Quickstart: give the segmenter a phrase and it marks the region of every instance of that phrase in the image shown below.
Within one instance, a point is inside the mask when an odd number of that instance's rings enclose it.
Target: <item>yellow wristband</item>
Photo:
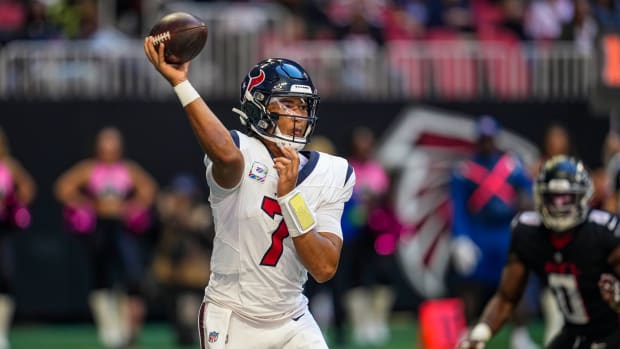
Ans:
[[[282,210],[282,215],[285,222],[290,236],[295,237],[306,233],[313,229],[316,225],[316,220],[314,212],[309,208],[301,192],[297,190],[293,190],[285,196],[278,198],[278,202]]]

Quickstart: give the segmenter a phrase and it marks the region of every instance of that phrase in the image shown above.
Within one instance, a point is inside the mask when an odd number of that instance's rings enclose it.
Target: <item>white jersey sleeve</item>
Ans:
[[[232,188],[224,188],[219,185],[214,179],[212,171],[213,163],[205,153],[203,161],[206,169],[206,177],[207,183],[210,189],[210,201],[214,204],[222,200],[229,195],[237,190],[241,184],[242,180],[240,180],[238,184]],[[240,148],[240,138],[237,130],[231,130],[230,133],[236,146]]]
[[[344,204],[349,200],[352,194],[356,179],[355,174],[352,168],[345,159],[337,157],[330,157],[330,162],[332,162],[334,176],[329,195],[323,204],[317,207],[316,215],[317,217],[317,225],[315,230],[319,232],[328,232],[337,235],[342,239],[342,232],[341,219],[344,208]],[[326,157],[325,153],[320,155]]]

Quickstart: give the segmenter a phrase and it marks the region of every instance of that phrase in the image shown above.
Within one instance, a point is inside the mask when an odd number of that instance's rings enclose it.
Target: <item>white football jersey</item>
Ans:
[[[253,321],[277,321],[294,316],[304,311],[307,303],[306,297],[302,294],[303,286],[307,279],[307,271],[299,259],[282,217],[276,194],[278,177],[271,154],[261,141],[237,131],[231,131],[231,135],[243,154],[245,167],[241,182],[233,189],[224,189],[215,182],[212,175],[212,162],[205,156],[207,182],[210,188],[210,201],[214,218],[215,234],[211,265],[211,278],[205,292],[205,300],[230,308],[239,315]],[[334,233],[342,239],[341,220],[344,203],[349,200],[355,181],[353,170],[345,159],[319,152],[302,152],[307,158],[299,172],[297,188],[303,193],[308,205],[316,214],[316,231]]]

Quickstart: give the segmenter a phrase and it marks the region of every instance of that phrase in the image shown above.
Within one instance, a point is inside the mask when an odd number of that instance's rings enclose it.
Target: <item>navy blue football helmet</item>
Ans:
[[[556,232],[563,232],[581,223],[586,219],[589,209],[589,201],[593,192],[593,186],[591,178],[585,166],[581,161],[569,156],[560,155],[551,158],[544,163],[535,184],[535,200],[536,208],[540,214],[543,222],[546,227]]]
[[[252,68],[241,84],[240,109],[233,109],[240,117],[242,123],[251,131],[262,137],[278,144],[290,146],[298,150],[304,147],[309,141],[316,124],[317,118],[316,112],[319,101],[317,91],[308,74],[299,64],[289,59],[277,58],[271,58],[260,62]],[[296,98],[301,100],[306,111],[305,115],[281,114],[269,112],[267,106],[281,97]],[[302,131],[300,135],[285,135],[278,129],[277,122],[280,117],[287,117],[307,120],[306,129]]]

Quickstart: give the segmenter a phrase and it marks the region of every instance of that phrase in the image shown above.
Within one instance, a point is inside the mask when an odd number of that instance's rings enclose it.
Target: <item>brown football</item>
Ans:
[[[200,19],[194,15],[182,12],[176,12],[167,15],[160,19],[152,28],[150,34],[153,38],[153,44],[157,50],[161,42],[165,44],[164,54],[166,62],[173,64],[181,64],[191,60],[199,54],[207,41],[208,31],[206,24]]]

